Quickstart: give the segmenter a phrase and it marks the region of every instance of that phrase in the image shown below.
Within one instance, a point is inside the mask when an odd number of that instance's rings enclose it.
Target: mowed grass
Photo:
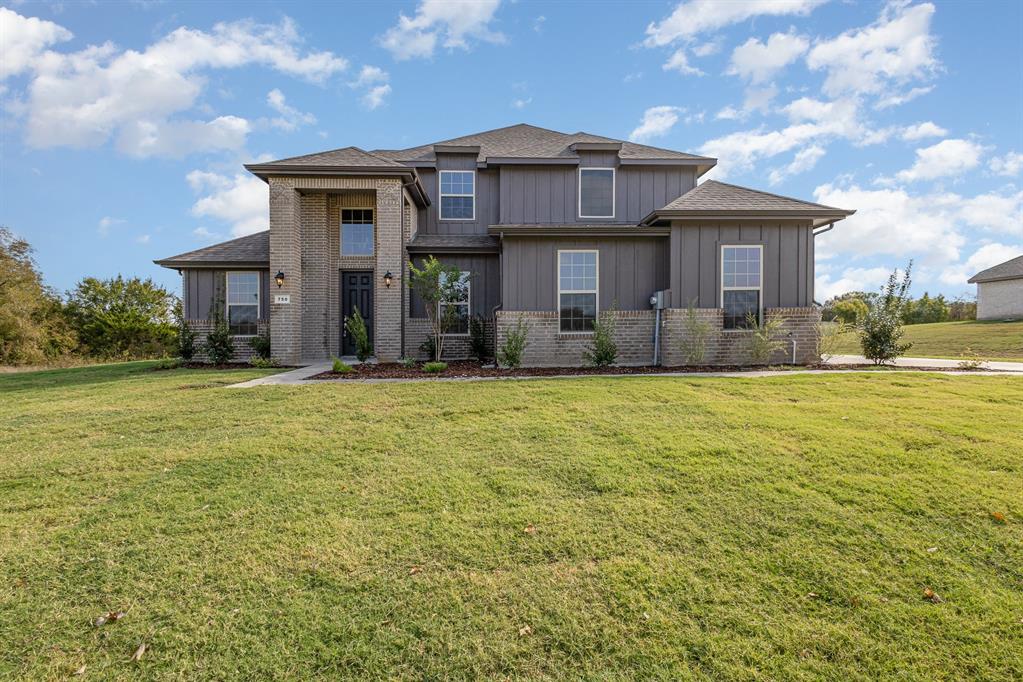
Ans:
[[[230,391],[216,386],[261,372],[151,371],[143,364],[0,376],[0,678],[64,679],[85,665],[85,679],[580,679],[1017,680],[1023,678],[1023,379],[898,373],[731,379],[627,378],[385,385],[329,384]],[[97,629],[94,618],[119,609],[128,615]],[[148,647],[140,661],[129,660],[142,642]]]
[[[1023,321],[1008,322],[986,321],[966,321],[911,325],[905,326],[903,340],[913,344],[906,354],[911,357],[959,358],[968,348],[985,359],[996,360],[1023,361]],[[858,336],[854,333],[848,333],[841,339],[836,352],[842,354],[862,354]]]

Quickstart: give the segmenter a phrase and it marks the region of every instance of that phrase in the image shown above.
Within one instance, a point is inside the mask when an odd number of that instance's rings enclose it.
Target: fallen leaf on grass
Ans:
[[[807,595],[808,598],[816,598],[819,596],[818,594],[813,592],[809,592]]]
[[[78,676],[84,675],[86,670],[86,665],[84,664],[74,671],[73,675]]]
[[[532,634],[532,629],[528,624],[519,629],[519,636],[527,636]]]
[[[409,572],[410,575],[416,575],[422,572],[422,568],[418,566],[412,566]]]
[[[933,603],[941,603],[945,600],[941,597],[930,588],[925,588],[923,591],[923,597]]]
[[[130,660],[134,662],[140,661],[147,648],[146,643],[141,643],[132,656]]]
[[[990,515],[994,521],[998,523],[1003,524],[1007,523],[1007,520],[1005,514],[998,512],[990,512]]]
[[[531,523],[524,528],[524,532],[531,535],[536,533],[536,527]]]
[[[936,547],[931,547],[926,549],[927,552],[930,553],[936,552],[938,548]]]
[[[113,611],[106,614],[99,616],[93,623],[95,627],[100,627],[109,622],[114,622],[123,618],[126,614],[122,611],[113,612]]]

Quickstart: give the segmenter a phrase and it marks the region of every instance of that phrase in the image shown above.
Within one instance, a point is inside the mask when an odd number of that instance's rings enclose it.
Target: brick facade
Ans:
[[[420,348],[429,339],[431,330],[429,320],[425,318],[406,318],[405,339],[406,356],[421,360],[432,360]],[[469,335],[451,335],[446,337],[443,346],[443,360],[459,360],[471,358],[471,344]],[[495,318],[484,318],[484,335],[488,356],[492,358],[494,353]]]
[[[592,344],[592,336],[587,334],[565,334],[560,332],[558,311],[498,311],[496,319],[496,348],[505,343],[509,329],[514,328],[520,315],[529,329],[528,343],[523,360],[524,366],[578,366],[583,364],[583,352]],[[811,308],[772,308],[765,311],[768,319],[782,319],[779,335],[785,346],[771,356],[770,364],[787,364],[793,361],[793,342],[795,342],[795,364],[812,364],[819,361],[817,350],[817,326],[820,320],[819,310]],[[616,311],[616,342],[618,346],[620,365],[649,365],[653,362],[655,311],[645,311]],[[714,308],[695,309],[696,317],[707,324],[709,329],[704,358],[700,365],[740,365],[749,363],[747,346],[751,332],[723,329],[723,310]],[[683,349],[687,311],[680,309],[667,309],[662,311],[660,350],[661,365],[680,366],[688,364]]]
[[[205,349],[207,336],[213,329],[215,325],[214,320],[204,319],[191,319],[186,321],[190,328],[195,334],[195,345],[196,351],[191,361],[201,363],[210,362]],[[232,336],[235,351],[232,362],[248,362],[256,355],[250,344],[251,336]],[[258,334],[262,335],[268,331],[270,325],[269,320],[264,319],[257,322]]]

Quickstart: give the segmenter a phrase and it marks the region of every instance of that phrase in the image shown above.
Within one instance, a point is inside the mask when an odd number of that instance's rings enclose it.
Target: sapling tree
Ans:
[[[418,268],[413,262],[409,262],[410,275],[409,287],[423,302],[430,325],[433,342],[433,360],[439,362],[442,356],[444,336],[459,322],[459,313],[458,306],[440,304],[450,302],[463,300],[467,291],[468,282],[457,267],[441,263],[431,254]]]
[[[878,365],[889,362],[904,354],[913,344],[899,342],[903,334],[902,316],[911,282],[911,274],[912,260],[906,267],[900,282],[897,269],[891,273],[877,300],[867,313],[857,324],[862,349],[865,357]]]

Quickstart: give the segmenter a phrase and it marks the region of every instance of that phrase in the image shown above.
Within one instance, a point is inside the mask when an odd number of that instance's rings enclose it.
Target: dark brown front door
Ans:
[[[369,340],[372,344],[374,338],[373,327],[373,273],[369,271],[343,271],[341,277],[341,305],[342,309],[341,330],[341,355],[355,355],[355,345],[350,335],[346,332],[344,321],[357,309],[364,320],[367,328]]]

